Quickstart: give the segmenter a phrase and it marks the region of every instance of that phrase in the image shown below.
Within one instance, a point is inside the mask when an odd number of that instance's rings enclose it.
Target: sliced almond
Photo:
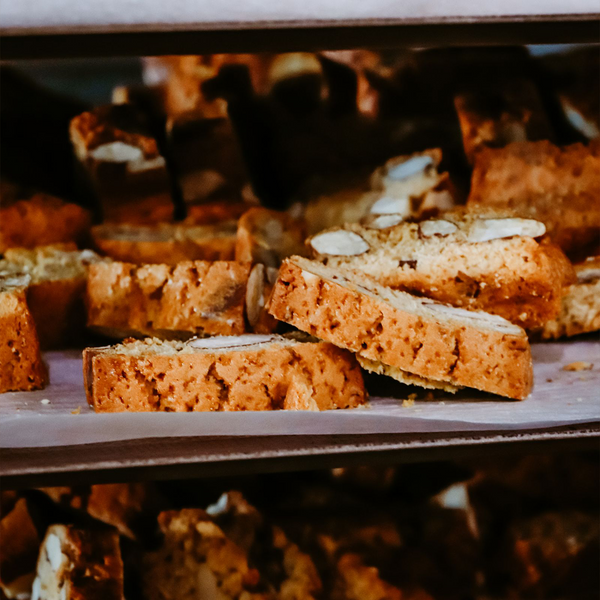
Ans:
[[[368,243],[359,235],[353,232],[345,230],[337,230],[323,233],[317,235],[311,239],[310,243],[313,249],[319,254],[337,256],[353,256],[360,255],[368,251],[370,247]]]
[[[220,336],[205,338],[199,338],[191,340],[188,344],[191,347],[199,349],[224,349],[253,346],[260,344],[272,342],[282,338],[275,335],[257,334],[245,334],[237,336]]]
[[[404,221],[404,216],[397,214],[385,214],[379,216],[371,221],[367,225],[368,227],[374,229],[384,229],[395,226]]]
[[[95,159],[101,161],[119,163],[123,163],[133,161],[138,161],[143,159],[143,153],[141,149],[121,141],[116,141],[100,145],[90,152],[90,156]]]
[[[409,197],[400,198],[396,198],[385,196],[375,202],[370,209],[370,214],[381,215],[400,215],[406,217],[411,215],[411,205]]]
[[[512,218],[505,218],[503,219],[481,219],[474,222],[467,236],[468,242],[482,242],[516,236],[526,236],[534,238],[544,235],[546,231],[545,225],[541,222],[532,219]]]
[[[247,282],[245,302],[246,304],[246,314],[249,325],[254,328],[260,317],[261,311],[264,306],[265,266],[259,263],[254,266],[251,271]]]
[[[590,282],[600,278],[600,268],[590,268],[586,269],[582,268],[577,271],[577,279],[579,283]]]
[[[398,181],[407,179],[423,172],[430,166],[434,164],[434,161],[432,157],[427,155],[419,155],[393,166],[389,167],[386,174],[387,178],[394,181]]]
[[[479,311],[472,311],[435,302],[425,300],[422,304],[435,313],[462,320],[470,320],[481,324],[485,324],[492,328],[516,335],[523,333],[523,330],[509,321],[499,316]]]
[[[458,227],[453,223],[449,221],[441,219],[431,220],[425,221],[419,224],[419,228],[421,235],[425,237],[442,236],[447,236],[457,231]]]

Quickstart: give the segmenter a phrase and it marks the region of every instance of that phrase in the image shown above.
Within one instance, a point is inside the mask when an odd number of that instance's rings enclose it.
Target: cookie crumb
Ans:
[[[402,402],[402,406],[405,408],[411,407],[414,406],[415,403],[414,398],[411,398],[412,394],[411,394],[408,399],[403,400]]]
[[[593,368],[593,364],[589,362],[583,361],[576,361],[563,366],[563,371],[577,371],[590,370]]]
[[[71,411],[71,414],[76,415],[80,414],[81,412],[81,406],[78,406],[77,408]]]
[[[40,399],[40,403],[44,405],[46,405],[50,404],[50,400],[45,398],[41,400]]]

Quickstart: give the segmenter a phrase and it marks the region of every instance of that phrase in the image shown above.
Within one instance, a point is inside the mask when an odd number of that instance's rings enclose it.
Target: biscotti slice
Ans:
[[[7,249],[16,247],[29,248],[51,244],[64,243],[75,243],[79,245],[88,240],[91,223],[91,215],[87,210],[79,206],[45,194],[39,193],[27,199],[21,199],[11,203],[3,200],[0,209],[0,254],[4,253]]]
[[[119,544],[119,536],[115,529],[78,529],[70,525],[52,525],[48,529],[40,551],[37,567],[37,573],[32,587],[31,600],[123,600],[123,566]]]
[[[131,263],[115,262],[98,263],[90,268],[87,286],[87,302],[88,326],[98,331],[122,338],[128,335],[141,335],[163,337],[189,337],[200,334],[225,335],[236,335],[246,332],[245,313],[246,292],[251,265],[225,261],[186,261],[173,266],[162,264],[148,264],[137,266]]]
[[[142,115],[131,105],[122,104],[102,106],[76,116],[70,123],[69,132],[74,151],[86,175],[90,186],[100,205],[105,222],[155,223],[172,220],[173,205],[169,178],[164,157],[160,153],[156,140],[151,135]]]
[[[416,223],[388,221],[394,215],[383,215],[368,224],[350,224],[318,234],[309,240],[314,256],[332,268],[343,266],[366,274],[387,287],[430,297],[438,301],[474,310],[482,310],[499,315],[526,328],[540,325],[558,314],[564,287],[574,281],[574,273],[570,262],[558,247],[545,241],[537,241],[546,233],[544,224],[536,220],[469,214],[456,211],[437,218]]]
[[[0,261],[0,277],[29,276],[30,282],[26,289],[27,302],[34,319],[42,349],[67,346],[80,340],[85,322],[84,297],[88,266],[102,260],[96,253],[90,250],[79,251],[68,245],[39,247],[31,250],[21,249],[11,249],[6,251],[4,259]]]
[[[526,78],[519,77],[508,80],[504,79],[491,84],[480,85],[477,81],[477,87],[455,95],[454,102],[461,128],[464,150],[469,163],[473,164],[476,154],[484,147],[500,148],[516,141],[535,141],[553,138],[553,132],[546,116],[539,93],[534,83]]]
[[[527,335],[523,329],[496,315],[461,309],[386,288],[359,274],[342,268],[333,268],[299,257],[293,257],[284,261],[270,299],[270,311],[273,316],[315,336],[356,353],[360,357],[399,369],[412,375],[455,386],[466,386],[516,399],[526,398],[532,388],[533,378],[531,355]]]
[[[552,339],[562,337],[567,337],[600,330],[600,257],[596,256],[574,265],[578,281],[569,287],[562,299],[561,310],[558,316],[545,324],[541,330],[541,338],[546,339]]]
[[[515,142],[501,149],[485,149],[478,153],[475,163],[467,206],[477,210],[485,209],[510,210],[516,216],[535,219],[544,223],[551,238],[574,260],[580,259],[592,254],[600,236],[600,141],[591,142],[587,147],[580,143],[560,148],[547,141],[534,142]]]
[[[295,339],[274,335],[248,335],[222,336],[186,341],[163,341],[149,338],[142,341],[129,341],[112,347],[88,348],[84,351],[84,377],[88,402],[97,412],[148,411],[220,411],[294,409],[317,410],[357,407],[366,401],[361,371],[352,354],[326,342]]]
[[[12,510],[0,520],[0,578],[0,591],[8,598],[28,598],[35,575],[36,561],[39,552],[40,538],[37,527],[32,517],[26,498],[21,498],[16,503]]]
[[[267,209],[262,207],[255,207],[247,211],[238,221],[235,256],[236,260],[245,263],[262,263],[267,267],[278,268],[282,260],[292,255],[303,255],[306,251],[304,244],[306,236],[306,225],[303,219],[296,219],[285,213]]]
[[[214,225],[197,226],[182,224],[163,224],[154,226],[136,225],[100,225],[92,228],[92,235],[95,246],[100,252],[118,261],[137,263],[163,263],[173,265],[186,260],[233,260],[235,251],[237,221],[227,221]]]
[[[4,277],[0,276],[0,393],[11,391],[24,391],[43,388],[47,382],[47,371],[41,357],[39,341],[34,319],[27,304],[26,292],[27,286],[30,282],[30,276],[10,277]]]
[[[277,600],[274,594],[259,591],[262,583],[260,573],[249,566],[247,553],[227,537],[223,531],[213,522],[207,513],[199,509],[185,509],[178,511],[167,511],[159,514],[158,521],[163,537],[162,543],[157,551],[145,553],[143,567],[144,572],[143,583],[144,598],[148,600],[201,600],[208,598],[223,600]]]
[[[395,157],[389,160],[372,174],[368,184],[359,178],[351,185],[346,184],[333,192],[322,193],[309,201],[304,214],[310,233],[316,233],[328,228],[358,221],[364,218],[369,220],[384,215],[392,215],[396,222],[406,219],[415,219],[424,218],[453,208],[455,203],[454,197],[455,193],[447,172],[439,172],[439,167],[442,157],[441,149],[431,149],[423,152]]]

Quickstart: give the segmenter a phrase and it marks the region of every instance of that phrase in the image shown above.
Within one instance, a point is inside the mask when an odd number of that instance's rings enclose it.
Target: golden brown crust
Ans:
[[[248,210],[238,221],[235,255],[236,260],[245,263],[262,263],[267,267],[278,268],[284,258],[293,255],[303,255],[307,252],[303,242],[306,237],[306,222],[302,219],[296,219],[285,213],[267,209],[262,207],[255,207]]]
[[[545,223],[550,237],[572,258],[583,257],[590,253],[590,246],[597,245],[600,232],[600,142],[593,142],[588,146],[577,144],[560,148],[547,141],[513,143],[502,149],[485,149],[477,155],[468,202],[468,208],[510,209],[515,215],[534,218]]]
[[[343,256],[318,253],[313,247],[313,255],[333,268],[344,266],[366,274],[385,286],[432,298],[438,301],[473,310],[481,310],[499,315],[525,328],[538,327],[558,314],[564,288],[576,279],[571,263],[559,248],[546,240],[539,241],[526,235],[521,235],[475,242],[469,241],[469,231],[487,215],[465,215],[457,211],[420,224],[403,222],[383,229],[376,229],[369,225],[349,224],[339,229],[359,235],[366,243],[365,252],[351,256]],[[447,234],[424,235],[426,225],[440,223],[457,225],[455,231]]]
[[[39,342],[34,320],[27,304],[25,288],[0,290],[0,394],[7,391],[30,390],[43,388],[47,382],[47,372],[41,356]]]
[[[190,336],[200,334],[223,335],[235,335],[245,332],[245,298],[250,266],[232,262],[189,261],[180,263],[175,266],[163,265],[147,265],[137,266],[131,263],[113,262],[98,263],[90,268],[87,285],[87,323],[89,327],[102,330],[110,329],[125,332],[134,332],[138,335],[156,335],[161,338],[163,333],[182,333]]]
[[[73,242],[77,244],[83,244],[88,238],[91,225],[91,215],[87,210],[75,204],[65,202],[57,198],[43,194],[36,194],[30,198],[19,200],[11,204],[7,203],[0,208],[0,255],[8,249],[17,247],[30,248],[51,244]]]
[[[525,399],[531,390],[533,382],[530,348],[525,332],[503,320],[496,321],[498,326],[488,327],[485,323],[498,318],[474,312],[475,324],[469,319],[452,317],[453,311],[442,305],[383,288],[362,278],[360,284],[351,282],[360,279],[357,275],[341,270],[339,275],[312,261],[293,257],[283,263],[271,297],[269,311],[276,317],[304,331],[373,360],[392,366],[425,378],[478,389],[517,399]],[[477,325],[478,319],[483,319],[482,327]]]
[[[163,343],[168,350],[163,354],[156,340],[141,341],[133,352],[125,353],[131,345],[126,344],[113,350],[88,348],[84,352],[84,376],[89,404],[98,412],[147,411],[210,411],[273,410],[283,408],[288,389],[295,375],[304,374],[312,387],[312,397],[320,410],[354,407],[364,403],[365,395],[361,372],[353,356],[349,353],[325,342],[292,343],[282,337],[260,346],[247,345],[243,348],[197,352],[185,344]],[[146,351],[153,346],[157,351]]]
[[[578,281],[568,287],[562,299],[561,310],[556,318],[544,324],[539,333],[543,339],[554,339],[562,337],[568,337],[600,330],[600,257],[591,257],[584,261],[574,265]]]
[[[164,263],[172,265],[189,260],[234,260],[236,222],[227,222],[212,226],[168,225],[147,226],[125,225],[120,226],[102,225],[91,228],[95,246],[99,251],[115,260],[139,264],[144,263]]]

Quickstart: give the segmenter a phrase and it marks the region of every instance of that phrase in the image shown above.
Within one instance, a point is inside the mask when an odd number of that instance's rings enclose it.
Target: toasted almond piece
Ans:
[[[401,215],[405,217],[411,215],[411,205],[410,198],[406,197],[400,197],[396,198],[387,196],[384,196],[377,200],[372,206],[370,210],[370,214],[381,215]]]
[[[420,233],[425,237],[433,237],[434,235],[445,236],[449,235],[457,231],[458,227],[453,223],[449,221],[441,219],[431,220],[425,221],[419,224]]]
[[[265,277],[265,268],[263,264],[257,263],[252,269],[249,276],[246,291],[245,304],[246,302],[246,315],[250,326],[253,327],[258,322],[262,308],[264,308],[265,301],[264,297]]]
[[[207,338],[197,338],[190,341],[188,345],[194,348],[212,350],[225,349],[239,347],[245,347],[257,345],[274,341],[278,339],[279,336],[255,334],[246,334],[237,336],[218,336]]]
[[[593,364],[589,362],[585,361],[576,361],[563,366],[563,371],[577,371],[590,370],[593,368]]]
[[[374,219],[368,223],[367,227],[374,229],[384,229],[395,226],[404,221],[404,217],[399,214],[383,214]]]
[[[427,155],[422,155],[413,157],[397,165],[395,165],[388,169],[387,174],[387,178],[396,181],[400,181],[421,173],[426,170],[429,166],[433,165],[434,161],[432,157]]]
[[[311,239],[310,244],[317,253],[325,255],[342,256],[355,256],[367,252],[370,248],[369,244],[359,235],[353,232],[344,230],[330,231],[317,235]]]
[[[600,278],[600,268],[590,268],[588,269],[582,268],[577,271],[577,279],[579,283],[584,283],[593,281]]]
[[[490,314],[482,311],[473,311],[434,302],[429,302],[425,300],[422,304],[434,312],[441,313],[447,316],[462,319],[469,319],[476,322],[482,322],[501,331],[515,335],[519,335],[522,331],[520,327],[497,315]]]
[[[113,142],[102,144],[97,147],[89,153],[92,158],[107,162],[121,163],[141,160],[143,157],[143,152],[141,148],[119,141],[113,141]]]
[[[545,234],[546,230],[544,223],[532,219],[512,218],[504,218],[502,219],[482,219],[474,222],[467,236],[468,242],[482,242],[515,236],[526,236],[534,238],[539,237]]]

